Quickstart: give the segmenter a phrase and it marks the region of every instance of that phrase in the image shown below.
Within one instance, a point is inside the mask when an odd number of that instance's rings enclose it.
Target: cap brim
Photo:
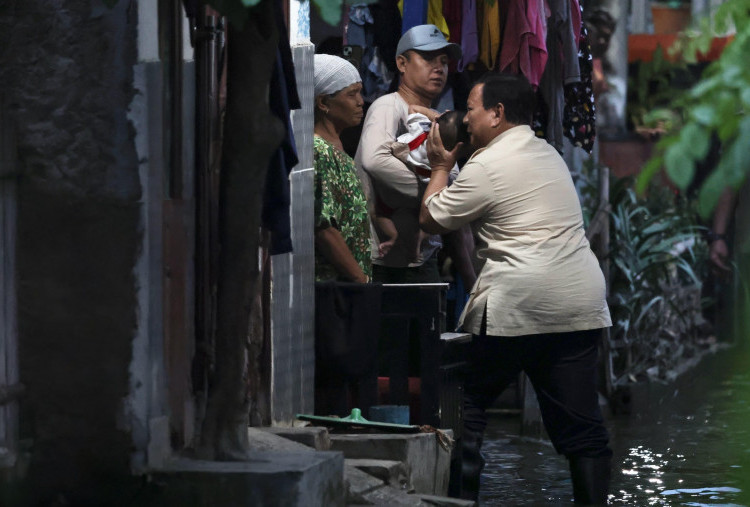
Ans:
[[[436,43],[422,45],[417,47],[410,48],[410,49],[420,51],[437,51],[435,50],[445,49],[447,53],[450,58],[457,61],[461,59],[462,55],[462,50],[460,46],[454,43],[438,42],[434,42]]]

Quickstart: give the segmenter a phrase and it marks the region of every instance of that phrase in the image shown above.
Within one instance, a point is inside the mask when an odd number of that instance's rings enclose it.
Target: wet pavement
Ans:
[[[671,385],[646,384],[634,390],[629,413],[607,416],[614,458],[610,505],[657,506],[676,505],[709,506],[750,505],[750,361],[730,350],[710,356]],[[495,417],[490,421],[483,450],[488,463],[483,478],[480,505],[572,505],[571,485],[566,460],[556,454],[550,443],[543,439],[518,437],[519,421],[517,417]]]

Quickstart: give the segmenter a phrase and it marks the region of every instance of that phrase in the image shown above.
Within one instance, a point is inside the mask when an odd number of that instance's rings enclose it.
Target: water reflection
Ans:
[[[612,436],[612,447],[615,452],[610,505],[693,505],[698,506],[721,505],[750,505],[747,500],[750,477],[750,408],[747,396],[750,392],[750,373],[747,368],[735,374],[727,370],[721,357],[706,359],[703,365],[673,386],[651,386],[636,395],[631,414],[610,417],[608,423]],[[494,418],[488,428],[484,450],[488,463],[483,479],[481,505],[572,505],[570,480],[566,460],[558,455],[546,440],[525,439],[518,436],[518,418]]]

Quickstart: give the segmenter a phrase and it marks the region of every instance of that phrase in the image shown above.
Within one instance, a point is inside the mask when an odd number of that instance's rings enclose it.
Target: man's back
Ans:
[[[443,226],[451,229],[469,219],[478,240],[477,255],[485,261],[463,323],[467,330],[478,334],[486,304],[487,334],[511,336],[590,329],[610,325],[606,304],[604,278],[586,239],[578,197],[565,163],[545,141],[536,138],[528,126],[519,126],[506,131],[476,153],[464,167],[454,183],[429,202],[430,213]]]

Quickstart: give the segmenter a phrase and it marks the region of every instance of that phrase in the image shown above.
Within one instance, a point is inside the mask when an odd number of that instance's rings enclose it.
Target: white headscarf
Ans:
[[[355,83],[361,82],[361,78],[356,68],[349,62],[341,57],[325,54],[314,54],[314,92],[315,96],[332,94]]]

